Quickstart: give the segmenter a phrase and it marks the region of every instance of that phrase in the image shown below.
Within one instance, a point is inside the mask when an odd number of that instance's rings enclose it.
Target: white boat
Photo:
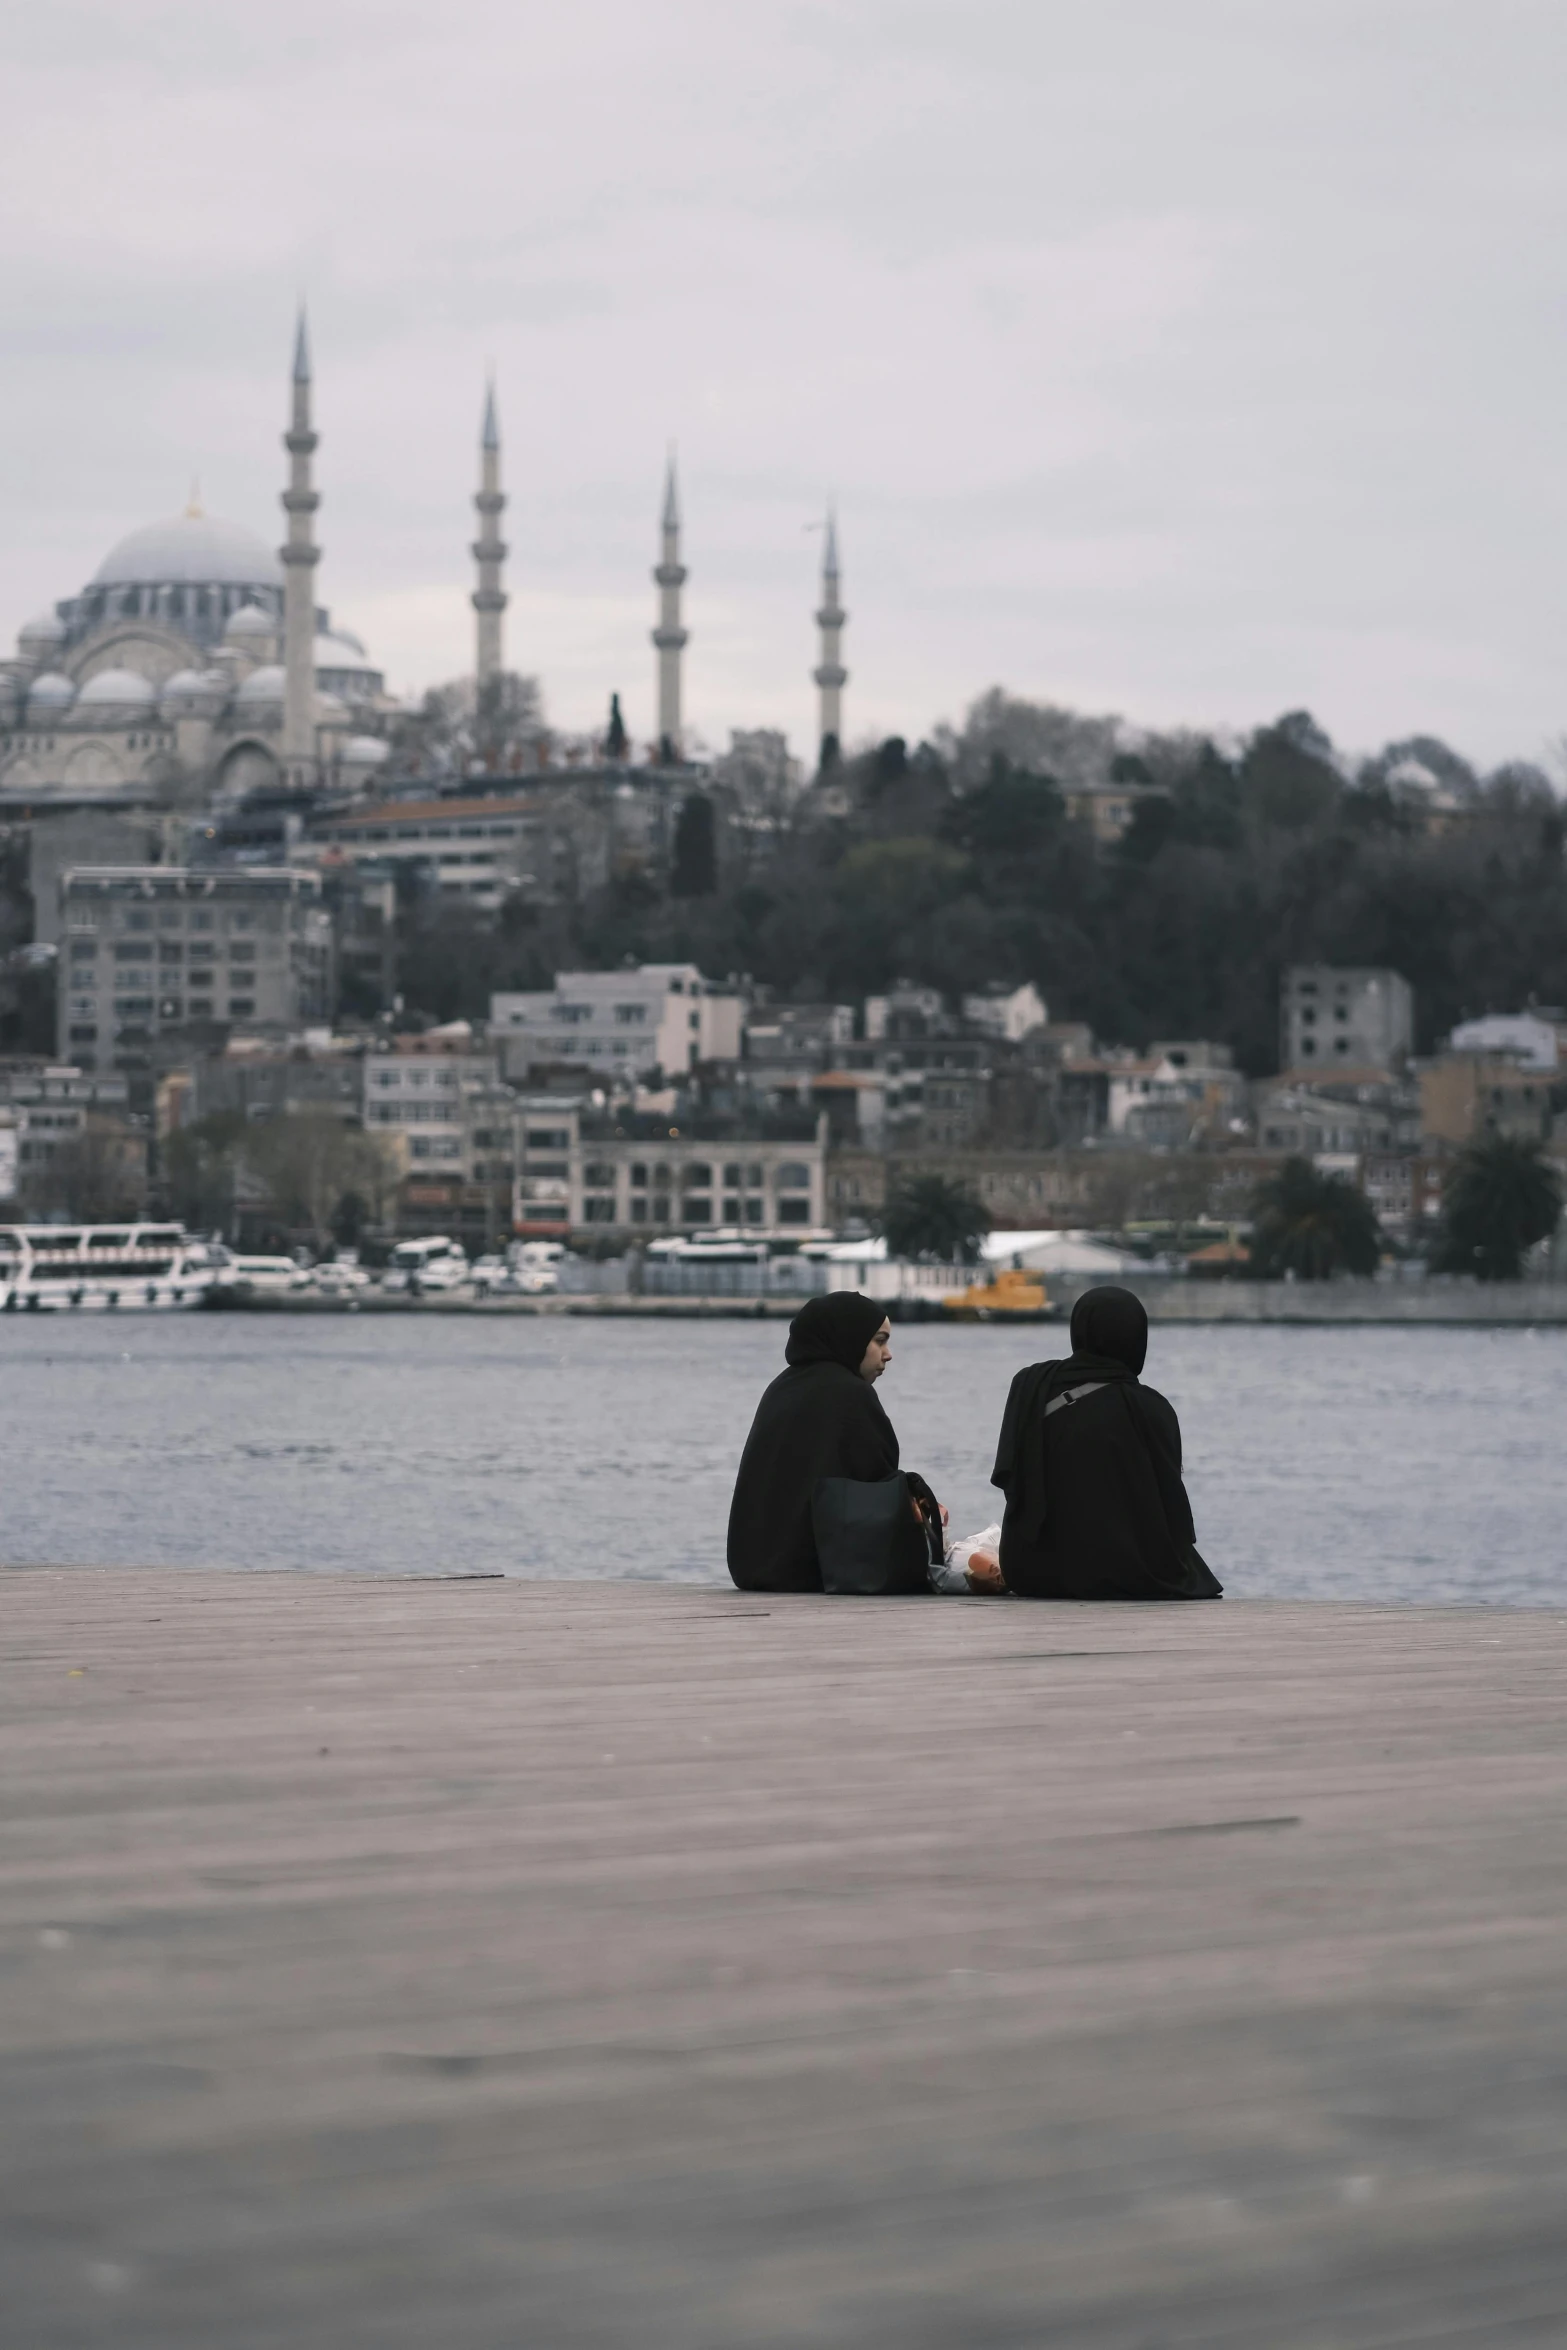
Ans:
[[[53,1311],[192,1307],[200,1304],[223,1275],[230,1259],[222,1246],[189,1234],[178,1224],[120,1223],[109,1225],[0,1225],[0,1311]]]

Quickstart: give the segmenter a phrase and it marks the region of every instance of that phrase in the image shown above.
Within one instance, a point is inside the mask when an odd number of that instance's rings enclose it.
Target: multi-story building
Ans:
[[[1402,1067],[1413,1046],[1413,997],[1408,981],[1390,968],[1294,966],[1284,972],[1281,993],[1281,1068],[1286,1071],[1333,1066],[1386,1070]]]
[[[1459,1145],[1500,1134],[1545,1140],[1552,1132],[1554,1074],[1514,1054],[1450,1053],[1421,1067],[1419,1078],[1421,1130],[1431,1141]]]
[[[76,1068],[22,1058],[0,1062],[0,1103],[10,1140],[7,1155],[11,1163],[10,1193],[0,1183],[0,1197],[19,1195],[35,1207],[50,1204],[50,1180],[62,1151],[78,1155],[90,1143],[113,1156],[129,1190],[139,1193],[145,1186],[146,1140],[132,1133],[127,1122],[127,1087],[123,1076],[92,1076]]]
[[[393,1144],[407,1172],[447,1174],[468,1180],[475,1147],[472,1138],[476,1130],[488,1131],[496,1121],[491,1113],[498,1080],[493,1052],[476,1048],[469,1024],[463,1021],[419,1035],[398,1036],[366,1056],[363,1066],[363,1114],[366,1130]],[[472,1106],[473,1096],[486,1105],[477,1120]]]
[[[835,1067],[841,1050],[853,1041],[855,1024],[853,1005],[825,1003],[757,1005],[744,1019],[744,1051],[746,1059],[773,1069],[822,1071]]]
[[[742,1005],[739,996],[716,988],[691,964],[650,964],[617,971],[557,973],[553,992],[499,993],[491,998],[491,1036],[502,1053],[504,1075],[525,1082],[530,1067],[582,1067],[604,1082],[642,1080],[656,1068],[666,1079],[686,1075],[698,1061],[737,1059],[740,1054]]]
[[[581,1228],[601,1236],[647,1239],[728,1228],[758,1239],[798,1238],[826,1227],[826,1118],[799,1112],[747,1117],[694,1114],[675,1125],[661,1117],[596,1111],[578,1099],[539,1095],[523,1099],[516,1112],[514,1224],[521,1234],[557,1234]]]
[[[1048,1025],[1048,1007],[1031,981],[1016,987],[997,986],[983,992],[965,995],[961,1000],[962,1018],[970,1028],[1007,1043],[1018,1043]]]
[[[167,1060],[169,1044],[224,1025],[286,1033],[327,1018],[331,999],[331,941],[317,875],[290,869],[204,869],[157,866],[73,869],[60,876],[59,1058],[94,1074],[116,1071],[127,1079],[130,1109],[149,1114],[160,1063]]]

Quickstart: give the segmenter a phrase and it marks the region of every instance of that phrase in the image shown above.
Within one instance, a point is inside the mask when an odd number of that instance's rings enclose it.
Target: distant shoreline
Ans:
[[[1143,1297],[1153,1323],[1200,1325],[1567,1327],[1567,1283],[1447,1284],[1197,1282],[1181,1279],[1121,1275],[1121,1283]],[[388,1296],[372,1292],[349,1299],[292,1294],[213,1299],[207,1310],[290,1315],[397,1314],[720,1320],[788,1320],[804,1301],[798,1297],[654,1297],[626,1292],[528,1297]],[[889,1316],[898,1323],[970,1325],[979,1320],[1008,1325],[1060,1324],[1089,1282],[1061,1283],[1044,1313],[956,1313],[923,1298],[888,1300]]]

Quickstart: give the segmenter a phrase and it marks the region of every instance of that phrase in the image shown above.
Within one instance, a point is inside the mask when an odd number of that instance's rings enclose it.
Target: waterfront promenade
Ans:
[[[139,2350],[638,2349],[1318,2350],[1556,2344],[1567,2336],[1567,1622],[1559,1615],[1244,1603],[1161,1610],[787,1600],[695,1587],[39,1569],[4,1573],[0,1917],[6,2341]]]

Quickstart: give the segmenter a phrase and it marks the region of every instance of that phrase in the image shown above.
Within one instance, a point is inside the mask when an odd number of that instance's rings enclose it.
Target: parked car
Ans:
[[[482,1295],[495,1291],[504,1291],[510,1284],[510,1268],[503,1256],[491,1253],[475,1259],[470,1269],[470,1275],[477,1292]]]
[[[370,1288],[370,1275],[358,1264],[338,1260],[321,1264],[314,1268],[312,1279],[317,1290],[324,1295],[355,1295]]]

